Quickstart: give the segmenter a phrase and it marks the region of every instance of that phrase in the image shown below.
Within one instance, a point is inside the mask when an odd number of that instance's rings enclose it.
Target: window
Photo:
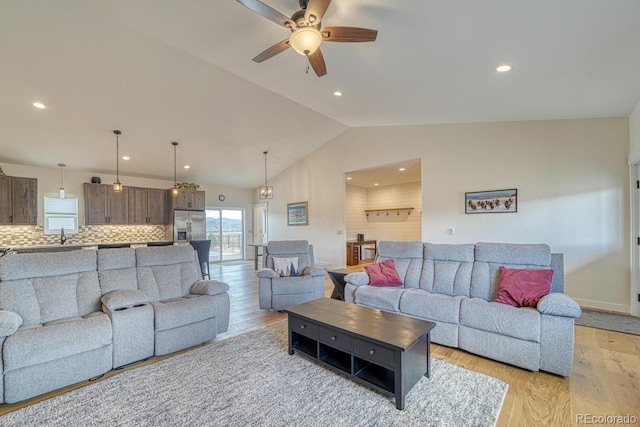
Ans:
[[[211,239],[210,259],[212,262],[221,261],[240,260],[244,259],[244,211],[241,209],[206,209],[207,239]]]
[[[78,202],[77,198],[64,198],[48,197],[44,196],[44,234],[60,234],[63,229],[65,234],[78,234]]]

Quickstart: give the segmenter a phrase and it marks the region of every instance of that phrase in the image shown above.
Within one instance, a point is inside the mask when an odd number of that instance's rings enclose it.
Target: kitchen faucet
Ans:
[[[61,228],[60,243],[62,246],[66,242],[67,238],[65,237],[64,228]]]

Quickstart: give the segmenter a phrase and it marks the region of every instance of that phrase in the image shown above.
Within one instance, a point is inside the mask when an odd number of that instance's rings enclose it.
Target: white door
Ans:
[[[254,205],[254,244],[267,244],[268,240],[267,221],[267,205],[268,204],[264,203]]]

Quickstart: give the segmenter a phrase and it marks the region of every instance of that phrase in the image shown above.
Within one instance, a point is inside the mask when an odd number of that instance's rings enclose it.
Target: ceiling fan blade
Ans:
[[[258,14],[271,21],[286,28],[296,28],[297,26],[290,18],[267,5],[257,0],[237,0],[237,1]]]
[[[281,41],[270,47],[252,59],[259,64],[260,63],[284,51],[289,48],[289,38]]]
[[[323,36],[323,41],[334,42],[368,42],[375,41],[377,36],[377,30],[373,30],[369,29],[352,27],[344,27],[325,27],[320,30]]]
[[[305,18],[310,24],[314,25],[318,25],[321,21],[329,6],[332,0],[309,0],[305,12]]]
[[[327,74],[326,66],[323,55],[319,47],[315,52],[308,56],[308,60],[318,77],[320,77]]]

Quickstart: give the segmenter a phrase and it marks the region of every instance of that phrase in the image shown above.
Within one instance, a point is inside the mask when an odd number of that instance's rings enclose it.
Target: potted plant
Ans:
[[[198,190],[200,186],[201,185],[193,183],[185,182],[179,182],[175,185],[180,189],[193,190]]]

